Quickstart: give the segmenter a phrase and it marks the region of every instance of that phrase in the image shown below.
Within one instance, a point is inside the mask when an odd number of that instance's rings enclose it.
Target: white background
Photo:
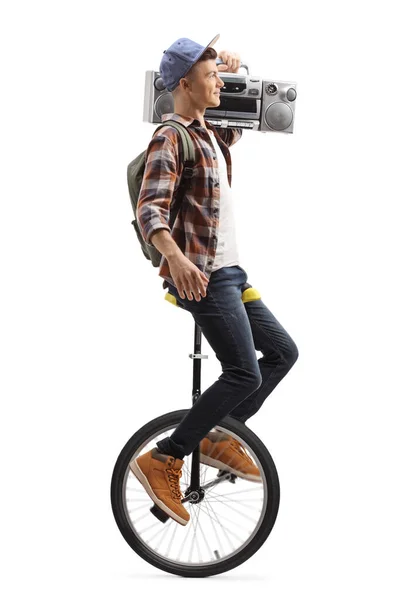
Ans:
[[[0,16],[1,72],[1,437],[1,502],[2,586],[9,586],[4,598],[133,598],[141,588],[146,596],[227,593],[236,596],[262,590],[269,599],[399,598],[399,509],[398,365],[399,357],[398,230],[399,96],[397,27],[392,2],[213,3],[93,1],[43,2],[3,2]],[[281,504],[276,524],[264,546],[248,561],[231,572],[194,582],[157,570],[131,551],[112,518],[109,489],[113,466],[123,445],[140,426],[163,412],[191,406],[193,323],[190,315],[166,302],[159,273],[143,256],[134,233],[125,166],[146,147],[155,126],[142,121],[145,69],[158,69],[163,51],[181,36],[206,44],[220,32],[216,49],[237,51],[256,76],[298,83],[294,135],[248,132],[232,150],[233,182],[241,263],[263,300],[294,339],[300,352],[297,363],[248,424],[265,442],[277,465],[281,484]],[[203,337],[202,391],[212,384],[221,372],[219,362]]]

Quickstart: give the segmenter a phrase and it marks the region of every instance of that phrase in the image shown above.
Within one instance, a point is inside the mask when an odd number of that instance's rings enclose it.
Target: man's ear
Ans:
[[[183,78],[181,79],[182,85],[182,89],[186,91],[186,90],[190,89],[191,85],[191,83],[189,79]]]

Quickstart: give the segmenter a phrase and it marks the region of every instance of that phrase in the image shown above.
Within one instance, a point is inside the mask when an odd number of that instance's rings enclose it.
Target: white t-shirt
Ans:
[[[218,240],[215,259],[213,264],[212,271],[228,266],[239,265],[239,257],[236,238],[235,217],[232,188],[229,185],[225,158],[212,131],[208,129],[213,146],[217,155],[220,186],[220,212],[219,219]]]

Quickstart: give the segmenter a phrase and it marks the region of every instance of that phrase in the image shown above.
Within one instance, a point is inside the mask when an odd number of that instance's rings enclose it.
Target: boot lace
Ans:
[[[167,468],[166,471],[168,473],[168,477],[169,483],[173,498],[180,500],[183,496],[182,491],[181,493],[180,487],[179,480],[182,474],[182,470],[180,469]]]

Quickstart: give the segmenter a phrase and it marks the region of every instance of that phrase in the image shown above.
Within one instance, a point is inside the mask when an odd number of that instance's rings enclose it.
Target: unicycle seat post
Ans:
[[[195,322],[194,337],[194,353],[189,355],[190,358],[194,360],[193,367],[193,380],[192,395],[192,399],[193,405],[201,393],[200,386],[201,388],[201,359],[207,359],[208,355],[201,354],[201,338],[202,334],[201,327]]]
[[[192,399],[193,405],[201,394],[201,359],[207,359],[208,355],[201,354],[201,349],[202,333],[201,328],[195,321],[194,336],[194,353],[188,355],[193,361],[193,376]],[[190,487],[188,491],[198,491],[200,486],[200,456],[199,458],[200,450],[198,445],[192,452]]]

